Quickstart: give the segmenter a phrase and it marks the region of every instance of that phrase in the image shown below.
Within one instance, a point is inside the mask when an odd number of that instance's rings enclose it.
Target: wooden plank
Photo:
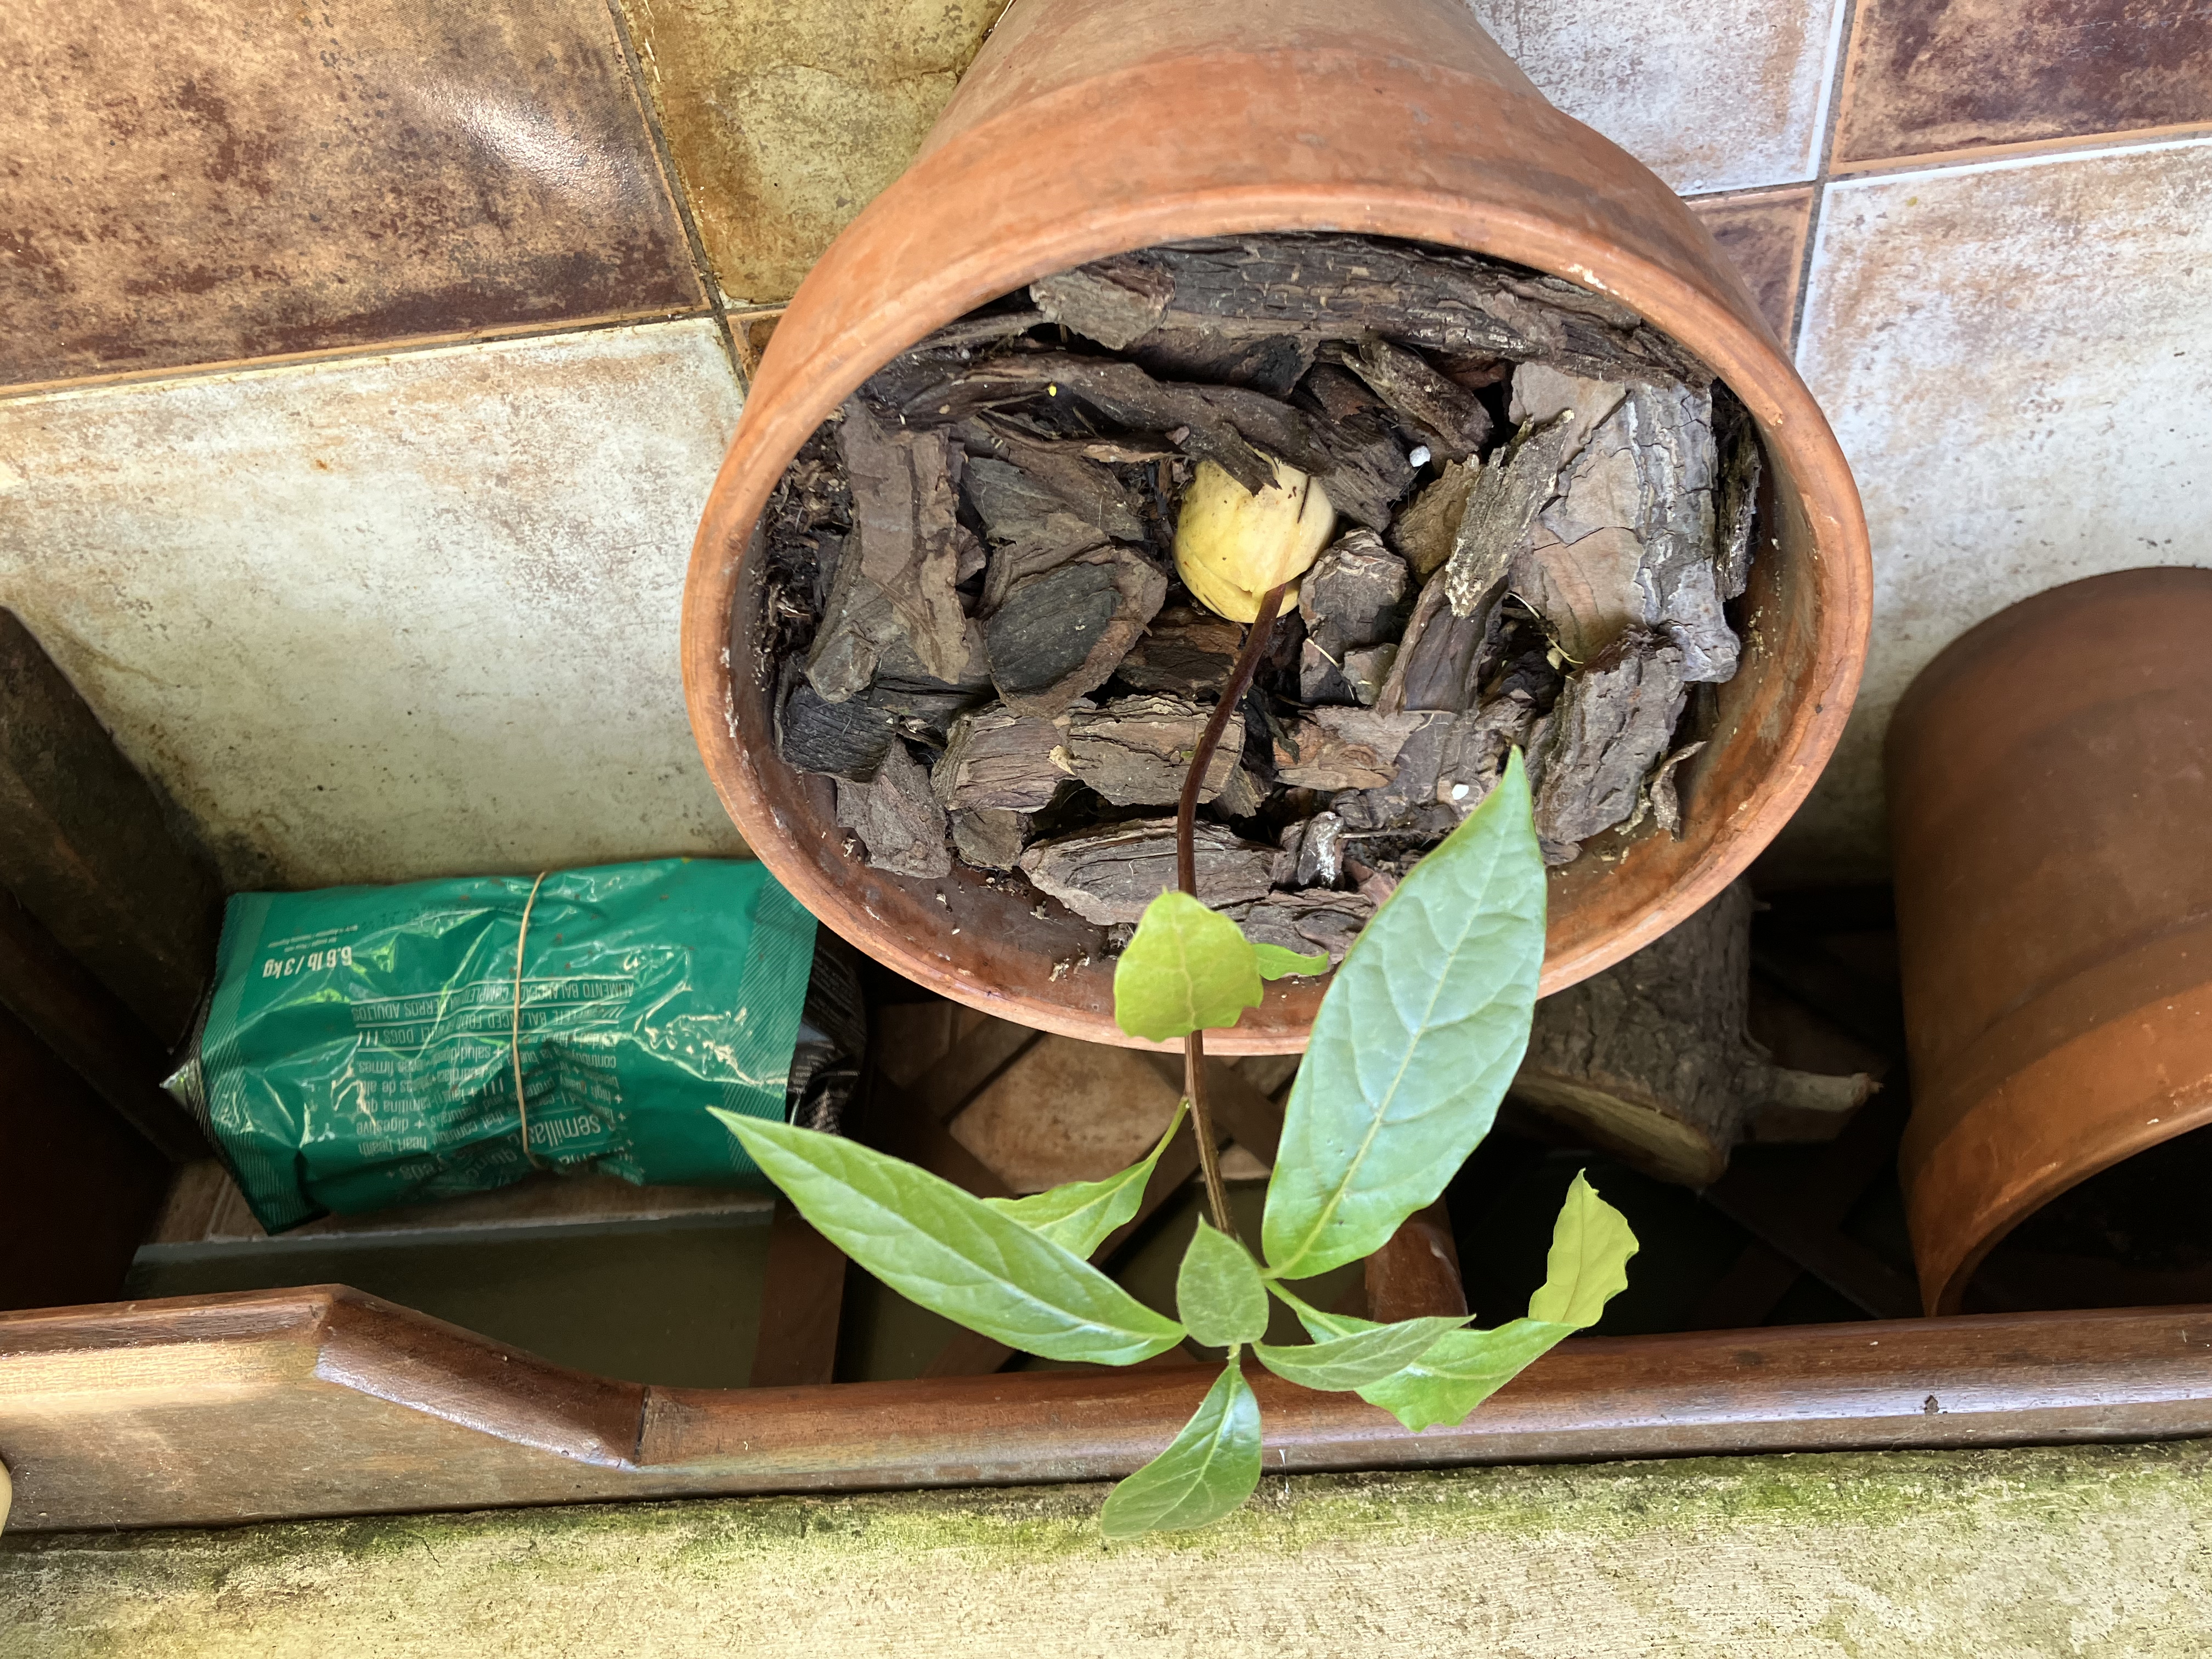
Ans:
[[[167,1158],[179,1164],[208,1156],[209,1144],[188,1113],[158,1085],[167,1068],[167,1052],[136,1014],[75,957],[12,895],[0,890],[0,1006],[9,1011],[80,1076],[101,1099]]]
[[[1234,1061],[1210,1055],[1206,1062],[1206,1083],[1209,1104],[1217,1126],[1265,1167],[1272,1169],[1278,1152],[1283,1121],[1283,1108],[1255,1086]],[[1179,1054],[1148,1053],[1144,1056],[1168,1085],[1180,1092],[1185,1081],[1184,1061]]]
[[[1042,1038],[1042,1032],[1004,1020],[987,1018],[981,1025],[956,1042],[949,1052],[911,1085],[908,1091],[916,1107],[941,1122],[948,1122]]]
[[[162,1043],[181,1039],[213,966],[221,891],[210,866],[173,835],[155,792],[136,771],[64,674],[13,613],[0,610],[0,880],[73,956],[138,1016]]]
[[[926,1382],[726,1390],[645,1388],[577,1374],[339,1286],[0,1315],[0,1436],[16,1486],[12,1529],[216,1525],[248,1520],[708,1494],[1004,1485],[1115,1478],[1151,1458],[1188,1417],[1207,1382],[1199,1369],[1021,1373]],[[1503,1389],[1461,1426],[1413,1434],[1352,1396],[1311,1394],[1258,1373],[1271,1473],[1809,1450],[2013,1444],[2212,1436],[2212,1306],[2057,1315],[2005,1315],[1565,1342]]]
[[[786,1199],[778,1196],[763,1274],[763,1303],[750,1382],[753,1388],[826,1383],[833,1382],[848,1261],[841,1250],[812,1227]]]

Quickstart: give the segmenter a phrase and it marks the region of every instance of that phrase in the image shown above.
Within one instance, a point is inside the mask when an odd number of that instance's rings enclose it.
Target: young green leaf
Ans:
[[[1572,1181],[1555,1224],[1554,1237],[1547,1257],[1547,1279],[1531,1298],[1528,1317],[1582,1328],[1596,1322],[1607,1302],[1626,1286],[1626,1262],[1638,1250],[1638,1242],[1621,1213],[1598,1196],[1580,1171]]]
[[[1188,1102],[1181,1102],[1166,1131],[1146,1159],[1101,1181],[1066,1183],[1043,1192],[1018,1198],[990,1197],[981,1200],[987,1206],[1016,1220],[1077,1256],[1088,1259],[1109,1235],[1135,1216],[1153,1170],[1184,1119]]]
[[[1290,1100],[1263,1219],[1263,1248],[1271,1269],[1286,1279],[1308,1278],[1380,1249],[1407,1215],[1432,1201],[1488,1129],[1525,1048],[1543,952],[1547,878],[1533,825],[1528,785],[1516,750],[1492,794],[1443,844],[1419,861],[1362,932],[1337,971],[1321,1007]]]
[[[1180,890],[1168,890],[1148,904],[1137,930],[1118,960],[1115,978],[1115,1022],[1127,1033],[1153,1041],[1169,1041],[1197,1030],[1235,1026],[1245,1008],[1260,1004],[1264,994],[1253,947],[1232,921]]]
[[[1574,1331],[1595,1322],[1607,1299],[1626,1285],[1625,1264],[1638,1245],[1625,1220],[1577,1176],[1556,1224],[1547,1279],[1531,1299],[1529,1316],[1490,1330],[1449,1331],[1401,1372],[1355,1389],[1363,1399],[1394,1414],[1415,1433],[1437,1424],[1456,1425],[1515,1375]],[[1361,1333],[1383,1329],[1365,1321],[1320,1313],[1278,1287],[1319,1346]]]
[[[1355,1390],[1395,1375],[1423,1357],[1439,1340],[1464,1324],[1464,1319],[1449,1316],[1431,1316],[1382,1325],[1302,1346],[1255,1345],[1254,1354],[1270,1370],[1288,1381],[1310,1389],[1339,1391]]]
[[[1108,1277],[1066,1249],[934,1175],[840,1137],[709,1108],[812,1225],[876,1278],[922,1306],[1013,1347],[1052,1358],[1127,1365],[1174,1346],[1183,1339],[1182,1328],[1139,1303]]]
[[[1206,1525],[1239,1507],[1257,1486],[1261,1471],[1261,1442],[1260,1412],[1256,1398],[1232,1362],[1209,1390],[1194,1416],[1160,1455],[1121,1481],[1109,1497],[1100,1517],[1107,1538],[1126,1538],[1152,1531],[1185,1529]]]
[[[1259,974],[1265,980],[1273,980],[1291,975],[1313,976],[1326,973],[1329,966],[1329,959],[1326,952],[1302,955],[1281,946],[1261,942],[1253,944]]]
[[[1242,1242],[1220,1233],[1201,1218],[1180,1267],[1177,1280],[1177,1305],[1185,1329],[1199,1342],[1217,1347],[1255,1341],[1266,1333],[1268,1322],[1267,1291],[1255,1262]]]

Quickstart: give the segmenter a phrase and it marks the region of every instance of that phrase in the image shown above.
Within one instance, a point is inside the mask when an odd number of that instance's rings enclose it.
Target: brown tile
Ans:
[[[1807,187],[1744,196],[1705,198],[1688,203],[1735,263],[1778,338],[1786,343],[1790,338],[1801,273],[1814,199],[1813,188]]]
[[[787,299],[831,238],[906,167],[1005,5],[1006,0],[622,0],[673,156],[722,289],[738,303],[763,304]]]
[[[2212,6],[2168,0],[1857,0],[1834,150],[1836,164],[1846,167],[1907,157],[2212,122]]]
[[[152,8],[117,0],[15,0],[0,9],[0,83],[11,88],[0,188],[0,385],[125,373],[697,307],[700,286],[609,15],[598,0],[500,0],[445,7],[398,0],[319,0],[312,8],[261,0],[174,0]]]

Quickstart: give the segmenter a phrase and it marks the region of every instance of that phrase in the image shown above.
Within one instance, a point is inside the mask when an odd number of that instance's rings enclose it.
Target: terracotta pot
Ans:
[[[1956,1311],[1975,1269],[2002,1236],[2060,1192],[2120,1160],[2212,1120],[2212,570],[2158,568],[2100,576],[2052,590],[1984,622],[1951,646],[1916,679],[1893,720],[1887,758],[1899,933],[1915,1105],[1899,1160],[1924,1300],[1929,1312]]]
[[[1862,665],[1871,581],[1863,520],[1847,466],[1824,419],[1715,241],[1660,180],[1617,148],[1552,108],[1455,0],[1016,0],[910,168],[838,237],[799,289],[767,350],[702,521],[688,579],[682,635],[687,702],[710,775],[750,845],[801,901],[846,938],[911,978],[958,1000],[1034,1027],[1119,1042],[1098,930],[1071,916],[1033,917],[1034,899],[997,891],[965,870],[940,883],[904,880],[867,869],[842,851],[828,782],[793,773],[773,752],[771,709],[751,668],[763,567],[755,538],[759,512],[800,443],[876,368],[937,327],[1036,278],[1103,256],[1171,240],[1262,230],[1332,229],[1426,240],[1515,260],[1614,295],[1696,352],[1750,407],[1768,446],[1775,544],[1762,550],[1747,601],[1757,627],[1741,672],[1720,691],[1720,737],[1687,768],[1684,838],[1645,836],[1612,864],[1589,854],[1554,878],[1546,988],[1559,988],[1613,963],[1697,910],[1751,860],[1802,799],[1840,732]],[[1210,1045],[1230,1053],[1299,1049],[1322,992],[1314,981],[1277,981],[1263,1006]]]

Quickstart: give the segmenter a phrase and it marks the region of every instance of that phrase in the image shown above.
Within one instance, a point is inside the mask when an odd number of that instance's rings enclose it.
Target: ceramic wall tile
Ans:
[[[1704,198],[1688,204],[1719,241],[1745,279],[1778,339],[1787,342],[1790,337],[1802,264],[1815,198],[1814,188],[1806,186],[1749,195]]]
[[[0,195],[0,385],[141,371],[623,315],[664,314],[700,306],[699,281],[603,0],[503,0],[439,8],[415,0],[326,0],[311,8],[256,0],[173,0],[153,8],[118,0],[15,0],[0,9],[0,85],[9,88]]]
[[[705,246],[725,293],[742,304],[786,300],[835,234],[908,164],[1006,0],[621,0]]]
[[[2212,121],[2212,7],[2170,0],[1858,0],[1838,111],[1836,161],[1847,166],[1990,146],[2025,143]]]
[[[1747,189],[1814,178],[1844,0],[1704,0],[1696,6],[1653,5],[1646,0],[1470,0],[1485,27],[1553,103],[1633,153],[1680,191],[1697,193]]]
[[[167,789],[207,837],[233,885],[319,885],[738,849],[738,841],[702,772],[684,710],[677,651],[680,591],[696,518],[738,413],[734,374],[711,319],[701,319],[44,394],[0,403],[0,602],[21,613],[141,767]]]
[[[2212,503],[2204,459],[2212,453],[2212,138],[1872,178],[1829,186],[1811,266],[1798,360],[1852,463],[1868,511],[1875,562],[1875,599],[1869,671],[1842,747],[1771,856],[1777,872],[1836,879],[1878,872],[1885,863],[1880,745],[1893,705],[1915,674],[1952,638],[2017,599],[2081,577],[2144,565],[2212,565]]]

